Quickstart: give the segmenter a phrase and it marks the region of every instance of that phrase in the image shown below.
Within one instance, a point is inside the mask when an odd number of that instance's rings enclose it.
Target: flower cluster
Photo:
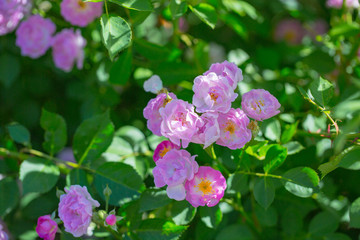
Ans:
[[[148,128],[156,135],[167,137],[170,141],[165,141],[159,144],[154,153],[154,159],[156,166],[153,171],[155,186],[160,187],[167,185],[167,193],[170,198],[177,200],[187,200],[195,207],[204,205],[215,206],[223,196],[226,188],[226,181],[220,172],[209,167],[199,167],[194,156],[179,146],[186,148],[190,142],[201,144],[206,148],[215,143],[233,149],[240,149],[253,138],[249,117],[260,122],[279,113],[280,105],[276,98],[267,91],[262,89],[254,89],[242,96],[242,108],[232,108],[232,104],[238,95],[235,91],[239,82],[243,80],[242,71],[234,64],[226,61],[211,65],[210,69],[202,75],[195,78],[193,88],[194,94],[192,104],[177,98],[173,93],[169,93],[164,89],[158,89],[162,84],[157,76],[146,81],[144,85],[145,90],[149,92],[158,93],[157,97],[150,100],[143,112],[146,119]]]
[[[29,11],[31,7],[31,0],[4,0],[0,1],[0,35],[4,35],[13,31],[18,25],[20,21]]]
[[[58,227],[57,222],[62,221],[65,227],[65,231],[71,233],[74,237],[78,237],[82,236],[87,233],[90,224],[92,219],[93,213],[93,208],[100,206],[99,202],[93,199],[89,193],[86,187],[82,187],[78,185],[72,185],[69,189],[65,189],[65,194],[60,195],[60,201],[58,209],[58,212],[60,219],[53,219],[53,217],[49,215],[39,217],[37,225],[36,230],[40,238],[47,240],[54,240]],[[115,221],[111,220],[111,224]]]
[[[210,207],[216,205],[223,196],[226,188],[226,181],[220,172],[209,167],[199,167],[195,160],[196,156],[192,156],[189,152],[183,149],[180,150],[178,146],[169,141],[163,141],[156,148],[153,156],[156,166],[153,170],[154,181],[156,187],[162,187],[167,185],[167,189],[166,189],[168,197],[180,201],[185,199],[194,207],[202,206],[206,205]]]
[[[301,44],[302,40],[305,36],[309,36],[311,39],[315,40],[317,35],[323,35],[327,33],[328,27],[327,23],[323,19],[319,19],[313,22],[307,23],[303,25],[299,20],[295,19],[282,19],[276,26],[274,32],[274,39],[279,42],[284,41],[290,45],[296,45]]]
[[[78,69],[82,69],[84,56],[84,48],[86,44],[86,40],[82,36],[80,30],[64,29],[55,35],[56,27],[54,23],[49,19],[44,18],[39,15],[33,15],[21,23],[16,31],[16,44],[21,50],[21,55],[36,59],[43,56],[50,47],[53,49],[52,53],[55,66],[67,72],[71,71],[75,62]],[[71,23],[78,26],[83,27],[87,25],[102,14],[102,2],[84,2],[81,0],[63,0],[61,4],[61,13],[64,18]],[[15,29],[19,22],[29,10],[30,2],[27,0],[6,0],[0,2],[0,35],[3,35]]]
[[[343,3],[346,8],[358,8],[359,6],[359,0],[327,0],[326,5],[331,8],[341,9],[343,7]]]

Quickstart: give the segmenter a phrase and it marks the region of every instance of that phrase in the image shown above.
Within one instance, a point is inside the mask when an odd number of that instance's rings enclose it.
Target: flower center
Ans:
[[[257,100],[259,101],[255,101],[254,103],[251,103],[251,108],[252,106],[253,110],[259,109],[259,113],[261,113],[262,109],[262,107],[266,106],[265,105],[263,100]]]
[[[219,96],[218,95],[218,94],[213,91],[209,93],[211,100],[214,100],[212,101],[216,102]]]
[[[180,122],[182,126],[187,125],[186,117],[184,113],[178,113],[176,117],[175,116],[175,121],[176,121]]]
[[[232,121],[228,121],[226,124],[225,131],[227,131],[231,134],[234,134],[235,133],[235,129],[236,129],[235,125]]]
[[[78,0],[78,4],[81,9],[85,9],[86,7],[86,2],[85,4],[82,0]]]
[[[291,42],[294,40],[295,40],[296,36],[296,32],[292,31],[289,31],[285,33],[284,38],[286,41]]]
[[[171,147],[167,148],[165,147],[164,149],[160,150],[159,154],[161,158],[164,157],[167,152],[171,150]]]
[[[205,195],[210,194],[214,192],[212,189],[211,184],[211,182],[205,178],[201,178],[201,182],[196,186],[193,187],[198,187],[198,190],[202,192],[204,196]]]

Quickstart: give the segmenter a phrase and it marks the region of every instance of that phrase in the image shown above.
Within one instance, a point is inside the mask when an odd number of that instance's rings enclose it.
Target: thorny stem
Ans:
[[[301,136],[305,136],[321,138],[327,138],[334,139],[339,135],[332,133],[314,133],[301,130],[297,130],[296,133],[297,134]],[[346,138],[349,139],[353,139],[360,138],[360,133],[356,133],[354,134],[346,134]]]

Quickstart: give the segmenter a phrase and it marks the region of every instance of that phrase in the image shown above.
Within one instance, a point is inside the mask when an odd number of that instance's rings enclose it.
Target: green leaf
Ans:
[[[360,101],[359,99],[356,99],[352,100],[346,100],[336,105],[333,112],[334,114],[332,115],[336,118],[342,119],[346,118],[347,115],[352,114],[352,115],[359,114],[360,110]]]
[[[239,193],[242,195],[246,194],[249,190],[248,183],[248,175],[237,173],[230,175],[228,179],[227,180],[227,186],[226,193],[229,194],[234,194]]]
[[[314,81],[310,84],[310,89],[311,93],[313,96],[316,103],[323,107],[329,102],[332,97],[334,93],[334,89],[333,84],[326,80],[321,77],[320,78]]]
[[[156,209],[167,205],[172,201],[167,195],[166,191],[165,190],[157,189],[147,189],[141,194],[140,201],[140,212],[143,212]]]
[[[12,123],[7,126],[7,129],[11,138],[16,142],[22,144],[26,146],[30,146],[30,132],[22,125],[18,123]]]
[[[40,119],[40,123],[41,127],[45,130],[45,134],[44,137],[45,141],[43,144],[43,148],[52,156],[58,152],[66,145],[67,137],[67,132],[65,120],[60,115],[46,111],[45,109],[42,109],[42,114]]]
[[[273,118],[263,122],[263,124],[261,127],[261,131],[264,133],[265,137],[273,141],[280,141],[281,131],[281,126],[279,120]]]
[[[336,25],[331,28],[329,34],[331,37],[336,38],[341,36],[345,37],[349,37],[358,35],[360,32],[360,27],[358,23],[354,22],[351,23],[347,22],[343,22],[341,23]]]
[[[323,50],[316,50],[310,54],[303,59],[304,64],[306,64],[309,68],[313,69],[319,73],[321,74],[325,74],[330,72],[334,70],[336,66],[336,65],[332,56],[331,57],[328,53],[321,51]],[[319,59],[321,59],[320,63]]]
[[[109,204],[116,206],[119,206],[125,203],[138,198],[140,195],[140,191],[144,190],[144,185],[141,178],[135,170],[130,166],[126,164],[118,162],[109,162],[102,165],[96,170],[94,182],[95,187],[99,195],[105,200],[103,193],[104,188],[105,188],[107,184],[112,191],[112,194],[110,195]]]
[[[247,15],[253,19],[257,19],[259,17],[255,8],[247,2],[243,1],[235,0],[223,0],[222,2],[227,9],[233,11],[242,17],[246,15]]]
[[[140,11],[152,11],[153,9],[152,5],[150,0],[110,0],[110,1],[123,7]]]
[[[73,147],[74,155],[79,164],[88,163],[92,161],[96,161],[107,148],[108,148],[112,141],[114,130],[114,126],[110,119],[109,113],[108,111],[103,114],[97,115],[84,121],[78,128],[75,133],[73,143]]]
[[[223,22],[235,31],[236,34],[245,39],[249,38],[248,37],[248,31],[245,24],[243,22],[238,16],[227,13],[225,14],[221,14],[220,17]]]
[[[173,19],[175,19],[179,18],[186,13],[188,6],[186,2],[181,0],[171,0],[169,6],[171,14]]]
[[[287,156],[287,148],[277,144],[272,146],[271,146],[267,152],[266,155],[264,163],[264,169],[265,173],[268,173],[275,170],[282,165],[285,160]]]
[[[265,210],[265,209],[257,205],[256,204],[255,213],[261,225],[264,226],[268,227],[272,227],[276,226],[278,218],[277,212],[275,207],[269,207],[269,208]]]
[[[327,235],[326,235],[324,239],[325,240],[350,240],[352,239],[348,236],[344,234],[340,233],[332,233]]]
[[[182,62],[178,63],[167,62],[160,64],[154,71],[155,73],[159,75],[162,80],[164,85],[166,86],[180,83],[182,81],[193,81],[194,78],[199,74],[198,70],[191,65]]]
[[[102,29],[102,39],[106,48],[108,49],[110,58],[113,61],[116,55],[121,51],[128,47],[131,41],[132,36],[132,32],[130,26],[125,20],[120,17],[116,16],[111,16],[108,18],[106,14],[103,14],[100,20],[101,25]]]
[[[113,64],[110,70],[110,73],[109,82],[113,84],[125,85],[128,81],[130,77],[132,70],[132,52],[133,51],[130,50],[123,52],[119,57],[117,61]]]
[[[201,3],[193,7],[191,5],[190,7],[191,11],[205,23],[213,29],[214,29],[217,22],[217,15],[216,11],[214,7],[206,3]]]
[[[130,143],[134,151],[135,152],[139,153],[140,152],[145,152],[149,151],[148,145],[146,141],[145,136],[138,128],[131,126],[124,126],[122,127],[116,131],[115,135],[121,137]]]
[[[147,41],[143,39],[136,38],[135,37],[133,46],[136,52],[148,59],[152,61],[164,61],[169,60],[169,56],[171,55],[171,50],[165,46],[163,46],[153,43]]]
[[[359,228],[360,228],[360,198],[358,198],[351,204],[350,211],[350,227]]]
[[[329,173],[333,171],[339,167],[342,167],[348,169],[355,170],[359,170],[360,168],[360,158],[359,160],[360,152],[360,147],[358,146],[351,146],[332,159],[328,162],[320,165],[319,169],[321,173],[321,178],[323,178]]]
[[[155,218],[156,219],[147,219],[142,221],[139,228],[135,230],[135,232],[137,236],[140,240],[174,240],[179,239],[179,238],[183,232],[187,229],[187,226],[178,226],[171,222],[163,219],[159,219]]]
[[[267,209],[271,204],[274,200],[275,196],[275,189],[273,184],[272,179],[265,177],[257,179],[257,180],[254,187],[254,195],[255,199],[259,204],[261,206],[265,209]]]
[[[299,121],[296,122],[292,124],[289,124],[285,125],[285,129],[282,135],[281,136],[281,141],[282,143],[286,143],[290,141],[296,132]]]
[[[87,176],[85,171],[81,169],[72,169],[68,175],[66,177],[66,182],[67,186],[75,185],[86,186],[87,186],[88,189],[90,189],[90,186],[88,181]]]
[[[58,180],[60,173],[58,168],[51,160],[47,160],[40,158],[36,157],[32,157],[23,161],[20,167],[20,177],[19,177],[23,184],[23,193],[26,194],[31,192],[35,192],[44,193],[50,190],[54,187]]]
[[[317,174],[313,169],[306,167],[299,167],[291,169],[284,174],[283,177],[292,180],[290,181],[284,181],[284,185],[286,190],[299,197],[303,197],[304,198],[309,197],[316,191],[315,187],[317,187],[319,183],[319,178]]]
[[[207,227],[211,228],[215,228],[219,225],[222,220],[223,216],[222,212],[218,204],[213,207],[209,207],[205,206],[206,207],[200,207],[200,214],[201,220]]]
[[[282,145],[287,148],[287,153],[288,155],[292,155],[297,153],[304,149],[305,149],[299,142],[295,141],[290,141],[292,142],[289,142],[285,144]]]
[[[0,65],[0,80],[6,88],[9,88],[19,75],[20,71],[20,63],[18,58],[12,55],[4,54],[4,52],[1,53],[0,60],[1,64]]]
[[[221,230],[217,236],[216,235],[216,240],[253,240],[254,238],[252,235],[251,231],[247,228],[249,227],[239,224],[233,224],[228,226],[227,226]]]
[[[17,182],[9,177],[8,177],[1,180],[0,181],[0,215],[2,218],[8,214],[17,204],[19,199],[19,191],[18,187]]]
[[[194,208],[189,202],[185,201],[175,201],[172,205],[171,212],[171,216],[173,221],[178,225],[184,225],[188,224],[192,221],[196,214],[197,210],[197,208]]]
[[[309,229],[309,233],[310,233],[315,236],[323,236],[329,233],[336,232],[334,231],[338,228],[339,222],[338,218],[332,214],[328,212],[322,212],[318,214],[310,221]]]

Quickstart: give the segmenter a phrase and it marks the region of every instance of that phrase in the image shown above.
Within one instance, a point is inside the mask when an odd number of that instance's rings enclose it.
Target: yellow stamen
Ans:
[[[235,132],[235,125],[232,121],[228,121],[226,124],[225,131],[231,132],[230,133],[230,134],[234,134]]]
[[[167,148],[165,147],[164,149],[160,150],[159,154],[161,158],[164,157],[167,152],[171,150],[171,147]]]
[[[201,182],[197,185],[198,189],[199,190],[204,194],[202,195],[206,195],[212,193],[213,193],[212,187],[211,186],[211,182],[205,178],[206,179],[202,178],[201,177]]]
[[[218,97],[219,96],[215,93],[211,92],[212,93],[209,93],[211,99],[216,102],[216,101]]]

